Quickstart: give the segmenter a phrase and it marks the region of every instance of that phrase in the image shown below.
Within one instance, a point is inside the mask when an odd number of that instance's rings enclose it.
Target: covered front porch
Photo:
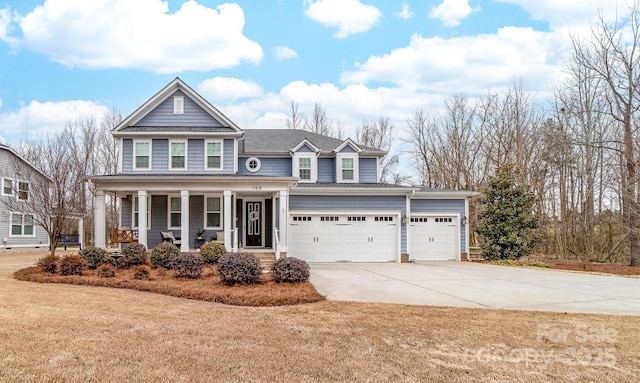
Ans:
[[[290,188],[295,185],[296,179],[288,177],[222,176],[174,176],[147,175],[131,176],[114,175],[95,177],[90,180],[96,185],[95,210],[95,246],[107,248],[107,232],[113,232],[114,228],[106,227],[106,198],[115,198],[119,209],[118,225],[117,230],[129,230],[137,235],[135,239],[150,249],[163,241],[162,233],[171,232],[175,238],[180,238],[180,251],[187,252],[210,240],[222,241],[229,252],[247,249],[259,250],[270,249],[276,254],[276,258],[287,251],[288,197]]]

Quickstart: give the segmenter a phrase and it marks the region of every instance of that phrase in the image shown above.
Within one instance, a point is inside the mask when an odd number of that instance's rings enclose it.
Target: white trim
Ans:
[[[132,140],[133,144],[133,147],[132,168],[134,171],[141,170],[145,171],[152,170],[152,140],[150,139],[141,140],[139,139],[134,139]],[[149,166],[145,168],[141,168],[137,167],[137,158],[136,144],[138,143],[148,143],[149,147],[149,155],[148,153],[149,161]]]
[[[169,170],[174,171],[184,171],[188,170],[188,140],[184,139],[171,139],[167,142],[169,142],[168,155],[168,166]],[[172,153],[172,143],[180,144],[184,144],[184,168],[174,168],[172,161],[173,154]]]
[[[219,230],[223,229],[224,219],[224,205],[223,207],[224,202],[222,193],[204,193],[203,222],[203,226],[207,230]],[[220,226],[207,226],[207,213],[209,212],[207,209],[207,198],[218,198],[220,202],[220,211],[219,209],[220,217]]]
[[[15,188],[14,190],[15,179],[14,179],[7,177],[3,177],[2,179],[2,183],[1,188],[2,186],[1,195],[4,196],[15,197]],[[11,181],[11,193],[9,194],[5,193],[4,188],[4,184],[5,180],[7,180]]]
[[[205,140],[204,153],[204,169],[207,171],[220,171],[224,169],[224,139],[212,139],[208,140]],[[220,168],[214,168],[208,167],[208,143],[220,143]]]
[[[334,149],[335,154],[336,153],[340,153],[347,145],[354,149],[356,153],[360,153],[364,150],[357,144],[352,140],[348,137],[341,145]]]
[[[139,195],[132,195],[132,202],[131,223],[132,229],[139,229],[139,225],[135,225],[135,219],[136,209],[138,206],[137,198],[139,198]],[[149,229],[150,222],[151,204],[151,195],[147,194],[147,229]],[[121,222],[123,221],[118,221]]]
[[[184,104],[185,106],[184,100],[184,96],[173,96],[173,114],[184,114]]]
[[[32,214],[20,212],[10,212],[8,233],[10,238],[32,238],[36,237],[36,226],[37,226],[35,222],[34,215]],[[21,234],[12,234],[13,220],[13,215],[21,215]],[[25,222],[25,216],[32,216],[32,227],[33,233],[28,235],[24,234]]]
[[[292,154],[292,176],[300,178],[300,183],[316,183],[318,178],[318,171],[317,156],[315,153],[305,152],[297,152]],[[301,158],[310,158],[310,179],[301,179],[300,174],[299,162]]]
[[[359,155],[356,153],[337,153],[336,158],[336,183],[359,183]],[[349,158],[353,159],[353,179],[351,180],[347,179],[346,181],[343,177],[343,166],[342,161]]]
[[[321,151],[320,148],[315,145],[308,140],[309,139],[304,138],[300,143],[290,150],[290,153],[297,153],[299,149],[306,145],[315,153],[319,153]],[[302,152],[305,153],[310,153],[308,152]]]
[[[31,186],[30,188],[31,183],[28,181],[18,179],[13,181],[15,181],[15,198],[20,201],[25,201],[25,202],[30,200],[31,190]],[[21,191],[20,186],[21,183],[26,184],[27,186],[26,192],[27,194],[25,199],[22,199],[20,196]]]
[[[170,193],[168,194],[167,195],[167,225],[166,225],[168,230],[178,230],[181,228],[182,224],[182,205],[179,206],[181,206],[180,211],[180,225],[178,226],[171,226],[171,216],[172,212],[171,207],[171,198],[178,198],[181,205],[181,194],[179,193]]]
[[[123,171],[123,139],[122,139],[115,137],[113,138],[117,140],[118,149],[119,147],[118,158],[118,173],[122,173]]]
[[[249,172],[254,173],[259,171],[261,167],[261,160],[257,157],[249,157],[245,162],[245,167]],[[252,169],[249,164],[253,161],[257,161],[257,165],[255,169]]]
[[[239,153],[238,140],[234,138],[234,173],[238,173],[239,161]]]

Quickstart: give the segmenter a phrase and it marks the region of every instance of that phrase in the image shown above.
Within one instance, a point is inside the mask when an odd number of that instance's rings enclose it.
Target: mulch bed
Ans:
[[[37,266],[15,271],[14,276],[17,280],[45,283],[62,283],[138,290],[190,299],[207,301],[240,306],[278,306],[317,302],[326,299],[318,293],[310,282],[296,283],[277,283],[272,280],[269,273],[263,274],[259,284],[226,286],[217,275],[215,267],[206,266],[200,279],[174,278],[173,271],[165,270],[151,269],[150,280],[139,280],[133,278],[133,271],[129,269],[119,269],[114,278],[104,278],[96,276],[95,270],[88,270],[81,276],[65,276],[42,272]]]

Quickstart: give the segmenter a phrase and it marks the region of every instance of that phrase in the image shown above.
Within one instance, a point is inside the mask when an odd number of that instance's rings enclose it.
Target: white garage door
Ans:
[[[398,258],[399,244],[399,226],[398,217],[394,215],[328,214],[291,214],[288,234],[289,240],[287,255],[305,260],[309,262],[334,262],[338,261],[359,262],[395,262]]]
[[[409,223],[410,259],[414,261],[431,261],[454,260],[458,259],[457,248],[458,234],[457,217],[445,216],[433,217],[435,216],[424,217],[412,216]]]

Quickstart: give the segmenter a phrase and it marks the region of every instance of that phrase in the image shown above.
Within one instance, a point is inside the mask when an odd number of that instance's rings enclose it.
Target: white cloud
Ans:
[[[23,34],[14,44],[49,56],[53,61],[72,67],[77,66],[87,68],[133,68],[163,73],[179,72],[188,70],[205,71],[236,66],[243,62],[259,63],[263,56],[262,47],[242,34],[245,22],[243,10],[236,4],[222,4],[213,9],[202,5],[193,0],[186,1],[176,13],[169,13],[167,3],[160,0],[104,0],[100,1],[48,0],[20,19],[19,24]]]
[[[569,50],[568,36],[549,32],[536,31],[530,28],[503,27],[495,34],[489,34],[449,38],[412,36],[409,46],[394,50],[382,56],[371,56],[365,63],[355,63],[356,70],[342,73],[341,82],[345,84],[365,84],[369,82],[391,82],[402,88],[419,90],[427,92],[448,95],[461,92],[474,95],[481,94],[487,90],[508,87],[516,80],[522,80],[541,91],[550,91],[554,78],[560,75],[564,57]]]
[[[534,1],[528,0],[495,0],[499,2],[518,5],[531,15],[532,19],[549,21],[551,28],[568,28],[578,26],[585,26],[590,20],[594,22],[600,10],[606,18],[615,17],[617,7],[621,13],[626,13],[627,10],[625,1],[597,0],[586,1],[582,0],[538,0]]]
[[[3,101],[1,97],[0,99],[0,107],[1,109],[3,105]]]
[[[94,117],[99,121],[108,110],[105,106],[89,101],[81,100],[77,100],[57,102],[41,102],[34,100],[27,105],[14,112],[0,114],[0,136],[12,141],[22,140],[24,139],[31,140],[43,136],[61,131],[68,122],[72,122],[80,119]]]
[[[459,25],[460,21],[470,15],[473,10],[469,5],[468,0],[443,0],[442,3],[431,10],[429,17],[441,20],[446,26],[453,27]]]
[[[259,97],[263,95],[264,91],[259,85],[252,81],[246,81],[235,78],[219,77],[215,77],[204,81],[197,86],[197,92],[214,103],[224,100],[224,101],[228,100],[233,101],[241,98],[252,97]]]
[[[297,52],[294,50],[288,47],[284,46],[278,46],[274,48],[274,53],[275,57],[279,60],[283,60],[295,58],[297,57]]]
[[[325,26],[339,28],[334,36],[340,40],[352,34],[364,32],[370,30],[378,21],[382,15],[379,9],[371,5],[362,4],[359,0],[307,0],[308,7],[305,11],[305,15],[315,21]]]
[[[402,9],[401,12],[398,13],[398,17],[402,19],[410,19],[408,18],[414,17],[415,14],[411,11],[410,12],[410,7],[408,3],[402,3],[401,5]]]
[[[11,14],[9,9],[7,8],[3,8],[5,9],[0,9],[0,40],[6,40],[7,38],[8,31],[11,21]]]

